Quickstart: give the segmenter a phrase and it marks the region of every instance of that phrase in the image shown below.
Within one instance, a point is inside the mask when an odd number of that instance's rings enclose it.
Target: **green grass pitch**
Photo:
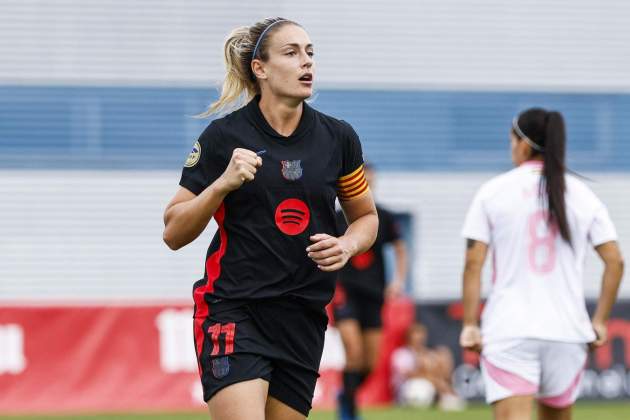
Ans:
[[[474,420],[491,419],[491,411],[486,405],[473,405],[468,409],[462,412],[448,413],[436,410],[404,409],[397,409],[389,408],[365,410],[362,416],[363,420]],[[154,420],[209,420],[209,415],[202,411],[190,413],[116,414],[61,416],[4,416],[0,414],[0,419],[13,420]],[[630,420],[630,402],[621,402],[619,403],[580,403],[576,405],[573,414],[573,420]],[[314,411],[308,418],[315,420],[337,420],[334,412]]]

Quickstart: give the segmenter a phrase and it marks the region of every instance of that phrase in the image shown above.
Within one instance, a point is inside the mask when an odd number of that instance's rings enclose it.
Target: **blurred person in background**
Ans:
[[[383,207],[376,205],[379,222],[377,238],[372,247],[363,253],[352,257],[349,262],[339,273],[337,288],[333,304],[335,324],[340,333],[346,356],[346,363],[343,373],[343,388],[338,397],[340,419],[351,420],[357,418],[356,391],[376,365],[378,358],[382,324],[381,315],[384,300],[399,297],[404,289],[407,272],[407,248],[401,236],[398,225],[392,213]],[[393,278],[388,282],[386,278],[384,246],[391,243],[394,251],[395,263]],[[365,175],[369,185],[373,190],[375,181],[375,171],[372,165],[365,164]],[[347,227],[347,223],[342,212],[338,212],[339,231],[343,232]]]
[[[426,344],[427,338],[427,329],[422,323],[413,323],[407,331],[405,346],[398,348],[392,355],[391,361],[392,371],[392,387],[398,403],[403,405],[427,407],[436,402],[441,409],[449,411],[463,410],[466,405],[464,401],[458,397],[453,387],[452,380],[454,365],[452,351],[447,346],[438,346],[430,349]]]
[[[225,116],[214,120],[201,135],[185,163],[180,182],[180,188],[166,208],[164,239],[170,248],[178,249],[197,239],[213,216],[219,227],[207,251],[204,278],[194,284],[194,336],[203,393],[213,420],[305,419],[310,410],[322,352],[327,319],[324,308],[333,295],[336,273],[350,258],[371,247],[377,232],[378,222],[375,206],[364,173],[360,140],[349,124],[318,112],[304,102],[311,96],[315,74],[313,45],[306,31],[297,23],[281,18],[269,18],[248,27],[237,28],[228,37],[224,50],[227,73],[220,98],[205,115],[236,108],[241,97],[250,102]],[[350,224],[342,235],[336,236],[335,198],[339,201]]]
[[[587,358],[588,344],[596,348],[607,341],[606,323],[617,294],[623,271],[623,262],[617,242],[617,234],[605,206],[580,179],[566,173],[565,160],[566,137],[564,119],[559,112],[533,108],[525,111],[513,120],[510,135],[512,160],[516,168],[485,183],[476,194],[466,217],[462,233],[468,242],[463,280],[464,321],[459,343],[466,349],[481,351],[481,365],[488,403],[492,404],[495,418],[499,420],[531,419],[532,403],[537,397],[539,419],[570,419],[572,406],[577,397]],[[585,255],[591,245],[605,264],[600,296],[592,320],[586,311],[582,279]],[[480,297],[480,277],[489,246],[493,248],[493,285],[484,309],[480,329],[477,322]]]

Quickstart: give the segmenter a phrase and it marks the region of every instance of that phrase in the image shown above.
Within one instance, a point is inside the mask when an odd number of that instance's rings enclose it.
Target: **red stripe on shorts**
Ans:
[[[225,212],[225,205],[222,203],[215,213],[214,217],[219,227],[220,243],[219,249],[209,256],[206,261],[206,272],[207,280],[205,284],[196,288],[193,294],[196,309],[194,319],[194,330],[198,361],[199,372],[201,377],[201,366],[199,360],[201,356],[204,342],[205,335],[203,329],[203,323],[209,314],[209,308],[204,296],[208,293],[212,293],[214,289],[214,283],[221,274],[221,260],[225,254],[227,245],[227,234],[224,226]]]

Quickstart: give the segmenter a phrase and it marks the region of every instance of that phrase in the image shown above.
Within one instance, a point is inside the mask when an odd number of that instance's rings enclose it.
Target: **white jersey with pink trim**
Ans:
[[[582,278],[586,254],[589,247],[617,239],[616,231],[605,206],[583,182],[571,175],[565,175],[567,190],[565,196],[567,214],[572,241],[572,246],[562,239],[556,226],[547,227],[546,200],[539,195],[539,185],[542,168],[542,163],[530,161],[485,183],[478,191],[468,211],[462,231],[463,237],[488,243],[493,253],[493,284],[482,315],[482,335],[484,344],[515,338],[535,338],[567,342],[586,343],[596,339],[585,306]]]

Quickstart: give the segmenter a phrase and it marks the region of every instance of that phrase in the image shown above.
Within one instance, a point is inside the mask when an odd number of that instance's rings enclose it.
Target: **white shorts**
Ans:
[[[485,386],[486,400],[489,404],[512,396],[527,395],[535,395],[542,404],[557,408],[563,408],[572,405],[577,398],[587,359],[587,345],[579,343],[570,343],[533,339],[514,339],[485,345],[481,356],[481,368]]]

